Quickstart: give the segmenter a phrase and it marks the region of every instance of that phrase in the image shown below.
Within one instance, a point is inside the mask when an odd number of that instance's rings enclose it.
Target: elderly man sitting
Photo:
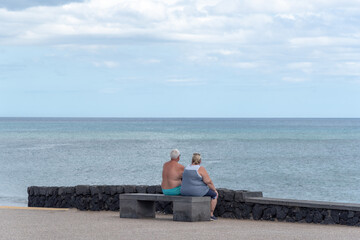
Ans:
[[[182,176],[182,175],[184,171],[184,166],[178,163],[180,159],[180,153],[178,149],[173,149],[170,154],[171,160],[165,163],[164,163],[163,167],[162,178],[162,182],[161,186],[162,188],[163,194],[168,195],[180,195]]]

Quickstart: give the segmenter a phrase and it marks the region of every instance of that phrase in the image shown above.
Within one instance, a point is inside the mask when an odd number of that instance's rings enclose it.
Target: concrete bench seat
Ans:
[[[173,202],[173,221],[184,221],[188,222],[201,221],[210,221],[210,197],[203,197],[181,196],[169,196],[161,194],[154,194],[134,193],[129,194],[119,194],[120,206],[120,218],[155,218],[155,201],[166,201]]]

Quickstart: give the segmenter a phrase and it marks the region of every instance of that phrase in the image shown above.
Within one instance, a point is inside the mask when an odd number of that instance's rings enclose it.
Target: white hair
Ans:
[[[173,149],[170,154],[171,159],[177,159],[180,155],[180,153],[178,149]]]

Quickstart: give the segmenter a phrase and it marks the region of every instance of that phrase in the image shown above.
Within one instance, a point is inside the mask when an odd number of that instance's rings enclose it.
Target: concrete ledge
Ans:
[[[260,197],[247,197],[246,199],[245,197],[245,202],[250,203],[254,203],[268,205],[277,205],[295,207],[315,208],[324,209],[347,210],[350,211],[360,211],[360,204],[340,203],[321,201],[298,200],[288,199],[268,198]]]

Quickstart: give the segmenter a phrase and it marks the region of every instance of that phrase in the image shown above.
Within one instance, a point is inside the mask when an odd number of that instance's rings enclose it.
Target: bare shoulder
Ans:
[[[178,164],[178,168],[182,170],[186,169],[185,168],[182,164]]]
[[[207,173],[206,169],[202,166],[199,166],[201,167],[197,170],[202,173]]]

